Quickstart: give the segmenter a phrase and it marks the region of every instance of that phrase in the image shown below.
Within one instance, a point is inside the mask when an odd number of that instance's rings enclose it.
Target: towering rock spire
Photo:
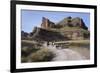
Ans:
[[[48,19],[44,17],[43,16],[42,21],[41,27],[46,29],[51,28],[55,26],[55,23],[54,23]]]
[[[49,26],[49,19],[48,19],[44,17],[43,16],[42,21],[41,27],[44,28],[48,28]]]

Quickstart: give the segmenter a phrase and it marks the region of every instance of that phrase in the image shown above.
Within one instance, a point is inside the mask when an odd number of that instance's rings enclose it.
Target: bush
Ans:
[[[38,50],[40,49],[38,48],[36,48],[32,47],[34,48],[30,47],[23,47],[21,50],[21,55],[26,57],[27,56],[32,53],[37,51]]]
[[[28,55],[28,60],[31,62],[40,62],[51,61],[54,55],[51,53],[53,52],[51,52],[47,49],[41,48],[43,49],[38,50],[37,52],[33,53],[29,56]]]

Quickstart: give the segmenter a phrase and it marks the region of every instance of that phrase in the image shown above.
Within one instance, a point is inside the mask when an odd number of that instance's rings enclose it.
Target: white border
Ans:
[[[28,5],[16,5],[16,69],[31,68],[47,67],[49,67],[62,66],[66,66],[79,65],[94,64],[94,10],[92,9],[76,8],[64,7],[56,7],[46,6],[42,6]],[[21,9],[37,10],[41,10],[54,11],[60,11],[58,10],[63,11],[65,11],[70,12],[68,11],[73,12],[89,12],[90,14],[90,23],[91,27],[90,25],[90,31],[93,33],[90,33],[90,49],[91,47],[90,52],[90,60],[86,60],[76,61],[66,61],[56,62],[52,62],[38,63],[34,62],[36,63],[21,63],[21,39],[20,41],[21,37],[21,32],[20,34],[21,30],[21,23],[20,25],[21,19]]]

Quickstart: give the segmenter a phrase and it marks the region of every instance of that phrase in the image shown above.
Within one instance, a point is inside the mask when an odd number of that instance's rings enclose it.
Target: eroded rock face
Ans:
[[[65,40],[69,39],[65,37],[58,32],[48,30],[40,28],[35,28],[35,30],[33,31],[35,31],[31,37],[32,37],[32,39],[36,40],[40,41],[38,40],[43,41],[56,41],[61,40]]]
[[[48,19],[48,18],[43,17],[42,20],[41,27],[40,28],[38,27],[34,27],[34,29],[31,33],[27,33],[23,31],[20,33],[22,33],[21,36],[22,34],[22,39],[26,39],[27,38],[32,40],[36,40],[40,41],[38,40],[45,41],[61,41],[59,40],[63,41],[61,40],[76,39],[80,39],[89,38],[89,31],[86,29],[88,29],[85,24],[83,20],[84,19],[82,19],[78,17],[75,18],[69,17],[64,18],[63,20],[56,24]],[[52,28],[54,29],[56,30],[52,30]],[[73,28],[74,27],[76,28]]]
[[[82,18],[76,17],[77,18],[68,17],[66,18],[65,18],[56,24],[61,25],[62,25],[62,27],[66,26],[75,27],[79,27],[87,30],[88,29],[85,24]]]
[[[78,17],[74,18],[73,18],[71,22],[72,25],[73,23],[73,27],[74,26],[78,27],[77,26],[87,30],[88,29],[85,24],[83,20],[84,19],[82,19]]]
[[[42,21],[41,28],[46,28],[44,29],[53,28],[62,28],[66,26],[73,27],[79,27],[87,30],[88,29],[85,24],[82,18],[76,17],[77,18],[73,18],[69,16],[70,17],[67,17],[62,20],[56,24],[48,19],[44,17],[43,16]]]
[[[44,17],[42,18],[42,22],[41,27],[46,29],[50,28],[54,28],[58,27],[58,26],[62,28],[62,27],[66,26],[75,27],[80,27],[87,30],[88,29],[85,24],[83,20],[84,19],[78,18],[80,17],[73,18],[69,16],[70,17],[67,17],[62,20],[55,25],[55,23]]]
[[[48,29],[49,28],[54,28],[55,27],[55,23],[44,17],[43,16],[42,21],[41,27],[44,28]]]

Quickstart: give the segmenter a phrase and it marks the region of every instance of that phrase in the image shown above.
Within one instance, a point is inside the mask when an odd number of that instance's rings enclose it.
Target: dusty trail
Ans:
[[[58,61],[71,60],[82,60],[87,59],[79,53],[75,51],[68,48],[64,49],[63,49],[60,47],[57,48],[53,45],[46,46],[45,44],[45,47],[49,49],[55,56],[52,60],[54,61]]]

